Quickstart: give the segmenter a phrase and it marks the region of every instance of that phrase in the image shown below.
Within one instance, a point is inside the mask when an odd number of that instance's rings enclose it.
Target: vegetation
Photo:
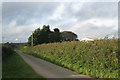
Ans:
[[[7,45],[3,45],[2,49],[3,53],[2,68],[2,76],[3,80],[5,80],[7,77],[7,79],[12,78],[43,78],[39,75],[26,63],[24,61],[19,55],[14,52],[12,48],[11,48]]]
[[[42,29],[39,28],[35,30],[32,34],[32,36],[31,34],[29,38],[28,39],[28,43],[27,41],[28,46],[34,45],[33,46],[44,43],[61,42],[59,41],[72,41],[73,39],[76,40],[77,36],[76,34],[70,31],[66,31],[66,34],[63,33],[65,32],[59,32],[61,31],[57,28],[54,29],[54,31],[52,31],[49,29],[50,27],[48,24],[47,26],[45,25],[44,24]],[[64,36],[66,37],[63,37]]]
[[[61,38],[60,35],[60,30],[57,28],[55,28],[53,33],[52,31],[49,35],[49,42],[59,42]]]
[[[119,67],[118,66],[118,40],[114,38],[112,39],[102,39],[98,41],[90,42],[83,42],[77,41],[65,42],[59,43],[61,42],[55,43],[43,44],[31,47],[21,47],[20,49],[23,53],[32,55],[46,60],[56,64],[72,70],[82,74],[88,75],[97,78],[118,78]]]
[[[64,31],[62,32],[61,33],[61,40],[64,41],[72,41],[77,40],[77,35],[74,33],[70,31]]]
[[[13,45],[12,45],[8,43],[4,44],[6,45],[2,45],[2,57],[3,59],[7,57],[13,55],[11,54],[15,53],[13,49]]]

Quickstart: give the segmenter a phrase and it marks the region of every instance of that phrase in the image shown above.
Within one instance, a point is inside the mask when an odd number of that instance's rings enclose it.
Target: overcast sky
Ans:
[[[4,37],[4,41],[7,42],[27,42],[28,37],[30,36],[32,31],[39,27],[42,28],[43,25],[50,25],[50,29],[52,30],[55,28],[59,28],[61,32],[62,31],[71,31],[77,34],[79,39],[86,37],[97,37],[101,38],[108,34],[112,34],[117,32],[118,30],[118,3],[116,2],[4,2],[2,5],[2,34]]]

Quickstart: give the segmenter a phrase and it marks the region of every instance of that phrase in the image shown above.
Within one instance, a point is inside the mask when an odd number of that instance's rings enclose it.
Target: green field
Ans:
[[[46,60],[56,64],[72,70],[81,74],[89,75],[90,76],[96,78],[118,78],[118,74],[119,70],[118,65],[118,40],[113,38],[114,39],[102,39],[98,41],[90,42],[70,41],[72,42],[53,43],[37,45],[38,46],[29,47],[25,46],[20,48],[20,49],[23,53],[32,55]]]
[[[25,78],[43,78],[39,75],[26,63],[24,61],[18,54],[14,52],[15,53],[11,53],[9,56],[5,56],[3,57],[2,66],[2,78],[4,79],[9,78],[7,79],[11,78],[9,79],[16,78],[22,78],[20,79]],[[3,54],[6,54],[4,52],[3,50]]]

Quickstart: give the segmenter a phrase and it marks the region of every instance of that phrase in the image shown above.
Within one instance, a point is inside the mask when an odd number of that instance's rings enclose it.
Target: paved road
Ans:
[[[90,77],[83,75],[77,74],[79,73],[74,72],[62,67],[56,65],[49,62],[43,60],[30,55],[24,54],[18,51],[19,50],[14,50],[24,59],[24,61],[30,65],[37,73],[46,78],[90,78]]]

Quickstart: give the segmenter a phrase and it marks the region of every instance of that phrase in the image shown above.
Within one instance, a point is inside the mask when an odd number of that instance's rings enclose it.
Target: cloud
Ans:
[[[83,27],[91,25],[96,26],[96,29],[98,27],[102,28],[107,27],[114,27],[112,28],[117,29],[118,25],[117,26],[118,21],[117,18],[113,19],[109,19],[99,18],[94,18],[90,19],[80,22],[74,25],[76,26],[72,27],[71,28],[71,29],[76,30],[78,29],[76,28]]]
[[[62,4],[61,5],[57,7],[57,9],[53,12],[52,16],[49,17],[50,20],[60,20],[64,17],[62,15],[64,12],[65,6],[66,5]]]
[[[46,18],[53,13],[53,12],[57,6],[57,4],[48,2],[49,3],[43,2],[5,2],[4,4],[3,2],[2,10],[3,16],[2,14],[3,18],[2,16],[3,20],[3,22],[7,24],[11,23],[12,20],[16,20],[18,26],[19,25],[28,25],[35,22],[38,23],[42,22],[44,23]]]
[[[32,31],[36,30],[35,29],[40,27],[41,29],[42,27],[42,25],[40,24],[32,24],[20,26],[16,25],[16,22],[15,21],[11,22],[8,26],[7,24],[7,30],[4,26],[3,28],[4,32],[3,30],[3,34],[5,41],[12,42],[14,42],[17,37],[18,40],[17,41],[21,40],[22,41],[27,42],[28,37],[31,35]]]
[[[79,3],[73,3],[71,4],[71,8],[74,13],[76,13],[80,11],[83,5],[83,2]]]
[[[85,35],[86,33],[86,36],[95,37],[103,37],[107,35],[108,34],[115,32],[117,32],[118,28],[117,22],[118,24],[117,18],[113,19],[106,19],[96,18],[92,18],[94,19],[89,19],[85,21],[80,22],[71,27],[70,30],[71,30],[78,33],[79,34],[79,38],[85,37]]]
[[[109,27],[113,26],[114,30],[116,28],[117,29],[118,24],[117,26],[118,21],[117,18],[113,19],[107,19],[101,18],[103,19],[97,18],[95,19],[89,19],[87,22],[96,26],[97,27],[105,27],[103,26]],[[115,27],[115,28],[114,29],[114,27]]]
[[[75,32],[79,37],[80,38],[84,37],[84,34],[86,34],[86,36],[94,36],[101,37],[106,35],[107,34],[117,31],[118,25],[117,27],[118,20],[117,22],[118,13],[117,15],[118,9],[118,4],[113,2],[6,2],[2,4],[2,8],[3,30],[3,34],[6,38],[6,41],[12,41],[12,40],[17,38],[18,40],[20,39],[23,41],[21,42],[27,41],[27,39],[33,30],[39,27],[42,28],[43,25],[50,25],[50,29],[52,30],[57,27],[58,28],[62,31],[67,30]]]
[[[113,2],[99,2],[91,3],[87,2],[85,3],[84,3],[80,11],[77,12],[75,16],[79,18],[79,20],[84,20],[92,18],[112,18],[118,16],[117,11],[118,13],[118,4]],[[73,15],[72,13],[71,15]]]

